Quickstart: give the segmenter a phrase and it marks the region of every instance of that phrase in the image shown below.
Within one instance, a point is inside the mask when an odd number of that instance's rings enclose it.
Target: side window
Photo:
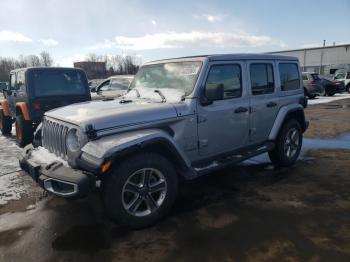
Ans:
[[[23,71],[19,71],[17,74],[17,84],[16,89],[22,89],[25,87],[23,87],[25,84],[25,72]]]
[[[306,74],[301,75],[303,76],[303,80],[308,80],[308,78]]]
[[[273,93],[275,85],[274,81],[273,70],[272,64],[266,63],[258,63],[254,64],[250,64],[250,73],[251,85],[252,93],[253,95],[257,95]]]
[[[347,77],[346,79],[350,79],[350,72],[349,74],[348,72]]]
[[[299,72],[297,64],[293,63],[280,63],[279,66],[279,70],[281,85],[281,90],[283,91],[287,91],[299,89],[300,87]]]
[[[15,90],[16,88],[16,75],[14,72],[12,75],[11,73],[10,80],[10,90]]]
[[[109,88],[110,80],[109,80],[105,82],[100,86],[99,91],[105,91],[109,90]]]
[[[207,79],[206,84],[224,84],[224,99],[228,99],[233,98],[240,97],[242,94],[241,68],[240,65],[234,64],[229,64],[225,65],[215,65],[211,67]]]

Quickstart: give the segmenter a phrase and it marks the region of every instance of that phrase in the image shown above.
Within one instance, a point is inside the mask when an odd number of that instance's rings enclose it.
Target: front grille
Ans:
[[[55,120],[51,120],[46,118],[45,117],[42,123],[42,145],[51,152],[64,159],[67,160],[67,156],[66,137],[69,129],[70,128],[63,123],[62,123]]]

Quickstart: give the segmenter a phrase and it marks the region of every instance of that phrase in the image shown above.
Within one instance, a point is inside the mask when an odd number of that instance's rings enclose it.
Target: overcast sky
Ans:
[[[295,0],[272,0],[268,1],[254,0],[235,1],[185,0],[170,1],[152,0],[129,0],[125,1],[111,0],[0,0],[0,56],[16,57],[20,55],[37,54],[44,50],[50,52],[56,63],[62,66],[72,66],[72,61],[81,60],[89,53],[104,54],[127,54],[136,55],[144,62],[156,59],[190,55],[215,53],[260,52],[308,47],[322,44],[324,38],[330,44],[350,43],[350,0],[311,0],[307,1]]]

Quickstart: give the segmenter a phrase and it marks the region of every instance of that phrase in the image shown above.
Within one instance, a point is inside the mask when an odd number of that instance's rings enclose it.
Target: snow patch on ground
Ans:
[[[31,157],[30,159],[39,164],[49,164],[55,161],[57,161],[61,162],[66,166],[68,166],[68,164],[66,161],[52,153],[47,150],[46,148],[42,147],[38,147],[31,152]]]
[[[158,100],[162,101],[162,100],[161,96],[157,93],[156,94],[155,90],[159,90],[165,97],[166,98],[166,102],[172,103],[176,103],[180,102],[185,94],[184,91],[178,89],[168,88],[162,88],[158,89],[154,88],[139,87],[135,89],[139,91],[139,93],[142,98]],[[137,92],[131,89],[128,93],[123,96],[126,98],[137,98]]]
[[[4,136],[0,133],[0,191],[0,205],[3,205],[12,200],[16,200],[20,199],[22,194],[28,193],[30,187],[21,174],[19,165],[18,161],[18,157],[21,153],[21,149],[16,145],[15,138],[12,136]],[[15,134],[13,127],[12,134]]]
[[[350,98],[350,94],[345,92],[341,94],[336,94],[332,97],[324,96],[319,96],[314,99],[310,99],[308,100],[308,104],[311,105],[319,104],[332,102],[338,100]]]
[[[3,175],[0,174],[0,205],[3,205],[12,200],[17,200],[21,199],[21,195],[23,194],[27,194],[31,186],[26,183],[28,182],[24,180],[22,175],[18,172],[14,172],[9,174]]]

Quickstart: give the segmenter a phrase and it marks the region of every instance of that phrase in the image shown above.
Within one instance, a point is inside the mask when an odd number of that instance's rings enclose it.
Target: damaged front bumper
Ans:
[[[37,162],[31,155],[34,150],[37,150],[31,145],[27,145],[24,149],[19,161],[20,167],[38,183],[45,190],[55,195],[67,198],[76,198],[85,196],[95,188],[96,182],[95,176],[80,170],[76,170],[64,164],[63,161],[55,161],[48,163],[43,161]]]

